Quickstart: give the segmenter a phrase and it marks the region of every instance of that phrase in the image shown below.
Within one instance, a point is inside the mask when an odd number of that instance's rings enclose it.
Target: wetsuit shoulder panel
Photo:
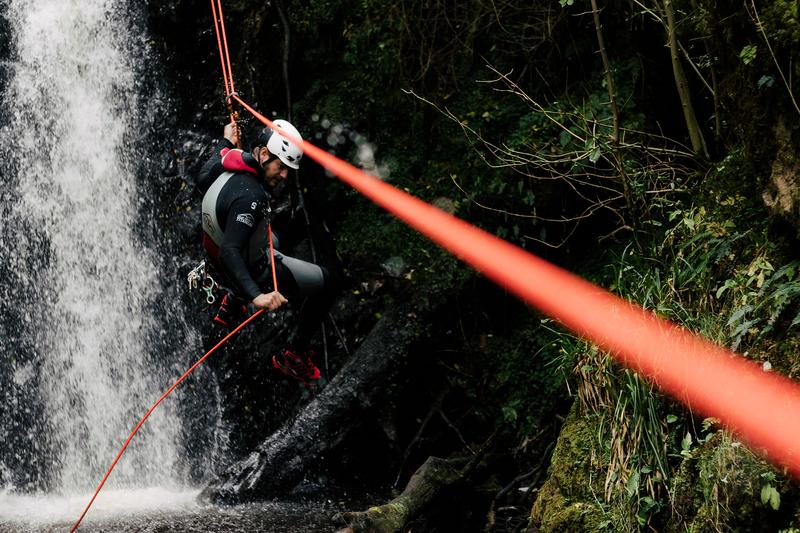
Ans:
[[[222,163],[222,156],[221,152],[226,149],[230,150],[236,147],[231,142],[223,138],[218,142],[216,147],[212,151],[210,158],[205,162],[198,174],[197,181],[197,189],[204,195],[214,182],[224,171]]]

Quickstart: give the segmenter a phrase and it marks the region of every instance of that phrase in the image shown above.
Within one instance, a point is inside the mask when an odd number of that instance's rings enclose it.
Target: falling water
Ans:
[[[158,325],[148,311],[148,302],[159,289],[157,259],[137,230],[136,141],[139,103],[135,58],[142,39],[135,34],[125,2],[112,0],[0,0],[9,27],[10,55],[5,64],[6,87],[4,93],[2,187],[0,191],[4,227],[0,235],[0,296],[3,301],[0,383],[6,411],[0,422],[0,483],[6,490],[41,491],[66,496],[87,493],[94,488],[136,420],[165,387],[168,378],[147,340]],[[145,426],[110,478],[107,488],[174,486],[179,483],[181,427],[175,403],[164,402]]]

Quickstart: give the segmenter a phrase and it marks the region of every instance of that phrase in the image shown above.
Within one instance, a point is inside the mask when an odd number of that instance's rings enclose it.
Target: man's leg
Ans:
[[[335,297],[338,285],[327,269],[318,265],[276,253],[276,273],[279,289],[294,304],[300,303],[295,331],[288,341],[286,349],[273,358],[273,364],[285,374],[308,383],[319,378],[319,371],[311,359],[312,354],[308,349],[312,338],[322,322]]]

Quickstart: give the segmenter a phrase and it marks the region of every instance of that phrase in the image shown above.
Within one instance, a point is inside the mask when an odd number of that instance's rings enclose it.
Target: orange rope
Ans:
[[[271,223],[268,223],[267,229],[269,237],[270,258],[273,280],[273,287],[274,291],[278,291],[274,253],[272,232],[271,229]]]
[[[695,412],[719,419],[726,428],[737,433],[755,450],[764,450],[773,462],[788,469],[795,478],[800,477],[800,385],[783,376],[765,371],[760,366],[603,289],[445,212],[362,171],[308,142],[287,134],[283,130],[274,128],[272,122],[234,95],[235,99],[259,120],[302,148],[306,154],[342,180],[503,287],[581,336],[607,350],[620,362],[642,375]]]
[[[216,0],[211,0],[211,6],[213,17],[216,37],[219,51],[224,85],[224,91],[226,96],[233,92],[230,88],[228,80],[228,70],[226,66],[222,50],[224,49],[221,40],[221,33],[219,27],[219,22],[216,7]]]
[[[219,13],[221,32],[222,30],[222,40],[224,47],[224,51],[227,63],[227,67],[229,75],[230,91],[226,96],[229,100],[231,95],[235,92],[233,80],[232,70],[230,61],[229,52],[226,36],[225,26],[224,22],[224,18],[222,10],[221,0],[217,0],[217,8]]]
[[[211,0],[212,15],[214,20],[214,25],[220,58],[224,87],[225,99],[231,121],[236,129],[238,119],[238,113],[233,110],[231,96],[234,92],[234,88],[233,75],[230,60],[221,3],[221,0]],[[241,148],[241,138],[236,143],[237,148]]]
[[[158,405],[192,372],[206,359],[233,336],[263,313],[264,309],[260,309],[227,335],[194,364],[179,378],[172,385],[150,408],[142,418],[130,434],[95,491],[91,499],[81,515],[71,528],[70,533],[76,530],[91,506],[122,455],[127,448],[134,436]]]

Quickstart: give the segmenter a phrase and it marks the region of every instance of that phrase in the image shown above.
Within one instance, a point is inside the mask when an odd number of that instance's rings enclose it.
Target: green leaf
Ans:
[[[599,160],[601,155],[601,151],[599,147],[595,147],[592,151],[589,156],[589,160],[593,163],[595,163]]]
[[[639,472],[635,472],[629,479],[627,486],[627,491],[630,496],[634,495],[638,492],[640,477]]]
[[[768,75],[764,75],[758,80],[757,85],[760,90],[765,87],[769,88],[773,86],[775,82],[775,77]]]
[[[770,496],[770,506],[771,506],[773,510],[778,510],[780,506],[780,495],[778,491],[774,488],[773,487]]]
[[[670,424],[676,422],[678,419],[677,415],[669,414],[666,418],[667,423]]]
[[[742,48],[739,54],[740,58],[745,65],[748,65],[755,59],[758,47],[755,45],[747,45]]]
[[[717,290],[716,294],[716,298],[719,299],[724,292],[728,289],[735,287],[738,283],[733,279],[729,279],[725,281],[725,283]]]
[[[742,319],[746,313],[750,312],[754,309],[752,305],[744,305],[733,312],[726,325],[731,327]]]
[[[692,445],[693,440],[691,435],[688,431],[685,436],[682,440],[681,443],[681,447],[683,451],[689,451]]]
[[[771,484],[767,484],[762,487],[761,494],[761,501],[763,505],[769,504],[773,510],[778,510],[780,506],[780,494]]]
[[[502,409],[504,419],[508,422],[512,423],[516,421],[518,417],[517,411],[513,408],[505,405]]]

